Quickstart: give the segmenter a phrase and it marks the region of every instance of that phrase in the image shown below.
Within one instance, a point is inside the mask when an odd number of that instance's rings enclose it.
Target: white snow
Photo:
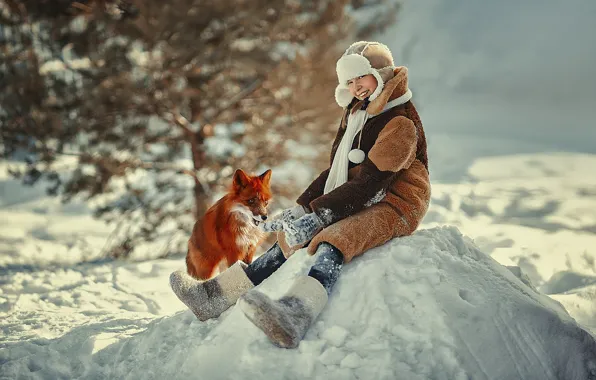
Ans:
[[[87,68],[91,67],[91,62],[89,58],[81,58],[68,61],[67,65],[63,62],[58,60],[54,60],[46,62],[40,66],[39,71],[40,75],[45,75],[52,72],[62,72],[68,68],[77,69]]]
[[[373,196],[370,200],[365,203],[366,208],[367,207],[371,207],[370,206],[380,202],[380,201],[384,199],[386,195],[386,191],[385,190],[381,190]]]
[[[145,263],[142,268],[108,263],[85,269],[80,267],[55,273],[33,274],[38,280],[26,284],[31,299],[16,302],[38,302],[61,310],[60,315],[44,321],[24,312],[4,323],[4,330],[30,339],[19,344],[4,343],[9,348],[0,355],[3,373],[10,377],[33,378],[39,375],[61,378],[137,378],[150,379],[199,377],[208,379],[259,378],[308,378],[323,376],[338,379],[393,379],[397,376],[410,379],[467,379],[468,374],[478,379],[522,378],[527,379],[584,379],[590,369],[596,377],[596,356],[593,341],[585,340],[563,308],[553,300],[529,288],[504,267],[480,251],[454,227],[421,231],[413,236],[395,240],[346,265],[328,304],[297,350],[278,349],[234,306],[217,320],[200,322],[187,310],[150,321],[148,315],[161,316],[164,309],[181,309],[179,302],[166,302],[166,284],[136,283],[136,291],[126,281],[139,275],[172,270],[172,262]],[[302,249],[260,286],[260,290],[273,297],[279,297],[287,290],[296,276],[305,273],[314,260]],[[35,328],[48,335],[54,329],[60,337],[51,340],[34,335]],[[5,286],[11,295],[24,280],[13,277],[11,286]],[[71,317],[69,310],[86,316],[86,320]],[[111,307],[115,309],[108,315],[103,310]],[[102,293],[101,299],[96,299],[97,291]],[[132,293],[137,297],[126,302]]]
[[[88,206],[77,202],[65,205],[44,195],[43,188],[24,188],[6,174],[6,164],[0,165],[0,375],[1,379],[164,379],[325,378],[336,379],[511,379],[588,378],[580,373],[551,372],[590,369],[596,379],[596,365],[587,360],[596,350],[571,319],[595,334],[596,330],[596,178],[593,174],[596,163],[596,77],[593,70],[596,2],[589,0],[541,0],[489,2],[466,0],[407,0],[397,21],[378,38],[393,50],[397,63],[409,66],[410,84],[427,132],[433,197],[421,230],[411,237],[393,240],[346,265],[323,312],[296,351],[277,349],[234,307],[216,320],[200,323],[174,295],[167,284],[170,272],[184,267],[184,257],[136,262],[102,261],[102,251],[112,233],[112,227],[91,218]],[[281,296],[298,274],[304,274],[314,260],[300,250],[273,276],[259,287],[271,297]],[[288,143],[296,156],[274,168],[273,179],[302,189],[317,173],[299,162],[314,152]],[[162,240],[143,249],[149,258],[166,249],[171,242]],[[538,291],[534,291],[503,265],[519,266]],[[213,139],[215,155],[224,150],[242,155],[241,148],[224,143]],[[294,46],[280,46],[279,54],[294,55]]]

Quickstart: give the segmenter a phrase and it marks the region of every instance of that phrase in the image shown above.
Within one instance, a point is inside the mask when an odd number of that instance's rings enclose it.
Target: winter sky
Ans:
[[[496,154],[525,153],[539,151],[567,151],[596,153],[596,45],[592,42],[596,31],[596,2],[589,0],[527,0],[523,1],[507,0],[497,2],[470,0],[422,0],[405,2],[397,23],[381,36],[381,40],[392,47],[397,63],[409,66],[411,86],[419,103],[436,165],[454,149],[460,156],[469,153],[473,157]],[[451,179],[451,173],[436,173],[442,180],[458,180],[460,172]],[[481,137],[480,142],[472,137]]]

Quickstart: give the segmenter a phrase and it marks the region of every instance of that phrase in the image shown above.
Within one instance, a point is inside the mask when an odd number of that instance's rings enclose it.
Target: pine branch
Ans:
[[[244,88],[239,92],[232,97],[229,101],[224,101],[225,105],[225,108],[220,108],[217,112],[217,114],[210,118],[207,118],[202,124],[206,125],[211,124],[218,120],[221,115],[225,110],[234,106],[240,101],[255,91],[261,86],[263,82],[263,78],[258,78],[249,85]]]
[[[89,194],[89,198],[111,193],[115,182],[130,179],[129,172],[137,169],[166,174],[146,176],[149,180],[129,186],[126,193],[98,215],[107,220],[122,215],[124,220],[119,237],[117,254],[127,255],[138,240],[156,237],[162,223],[173,220],[181,225],[191,209],[200,217],[215,191],[227,186],[230,173],[236,166],[251,171],[263,165],[279,164],[286,157],[285,142],[290,139],[301,142],[311,130],[325,137],[334,130],[337,117],[329,105],[336,79],[334,68],[339,51],[334,51],[337,41],[349,38],[343,16],[347,0],[328,1],[308,0],[288,2],[222,0],[215,2],[176,0],[165,2],[152,0],[131,2],[138,17],[128,17],[116,9],[123,0],[78,0],[74,7],[69,0],[56,1],[55,7],[41,6],[38,1],[10,1],[22,11],[10,15],[20,19],[14,34],[23,32],[7,47],[9,54],[24,44],[34,45],[24,63],[5,56],[0,71],[8,91],[0,92],[4,124],[0,131],[5,156],[24,148],[33,158],[31,166],[46,175],[61,155],[79,156],[78,164],[62,187],[65,201],[79,194]],[[244,148],[241,155],[207,156],[205,141],[214,134],[215,127],[241,123],[242,129],[229,128],[230,140]],[[162,183],[164,177],[176,179],[190,176],[195,184],[187,194],[176,193],[175,200],[188,199],[188,203],[175,203],[166,192],[169,184]],[[172,163],[183,148],[191,151],[192,165],[185,166]],[[62,63],[47,75],[39,75],[39,65],[55,60]],[[74,59],[89,59],[92,65],[88,67],[73,66]],[[164,199],[176,204],[176,210],[163,211]],[[276,195],[291,197],[292,193],[276,187]],[[327,142],[320,138],[312,147],[327,147]],[[69,45],[72,57],[61,55]],[[298,121],[304,128],[287,128]],[[155,118],[167,125],[149,123]],[[30,17],[29,24],[22,15]]]

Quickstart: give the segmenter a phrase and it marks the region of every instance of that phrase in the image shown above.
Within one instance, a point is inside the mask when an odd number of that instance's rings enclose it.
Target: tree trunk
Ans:
[[[197,178],[195,178],[194,192],[195,202],[195,220],[197,220],[204,215],[208,208],[207,195],[205,192],[203,187]]]
[[[196,174],[203,166],[204,152],[202,148],[205,137],[203,133],[203,129],[201,126],[196,133],[192,134],[191,143],[191,147],[193,163],[193,168]],[[205,185],[201,183],[199,178],[195,175],[194,180],[195,184],[194,186],[195,208],[195,220],[197,220],[204,215],[208,208],[207,195]]]

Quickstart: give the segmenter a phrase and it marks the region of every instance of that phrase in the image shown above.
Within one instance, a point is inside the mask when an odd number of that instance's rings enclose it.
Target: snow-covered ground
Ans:
[[[512,352],[523,355],[531,329],[494,310],[486,295],[494,284],[501,284],[503,298],[560,310],[542,295],[519,296],[520,283],[475,250],[451,228],[434,229],[443,225],[455,226],[481,250],[503,265],[519,265],[537,288],[562,304],[579,323],[596,334],[596,114],[595,46],[590,39],[596,34],[596,3],[590,0],[481,2],[469,0],[408,0],[396,25],[379,37],[393,49],[398,63],[410,67],[410,81],[427,133],[433,185],[432,204],[420,234],[387,245],[346,266],[329,304],[297,352],[276,349],[235,308],[216,321],[201,323],[175,298],[168,285],[168,274],[183,267],[183,257],[137,262],[102,261],[101,252],[112,231],[101,222],[92,219],[85,204],[64,205],[43,195],[43,189],[22,188],[6,174],[6,165],[0,166],[0,378],[40,379],[105,378],[245,378],[246,373],[258,378],[395,378],[394,373],[409,374],[403,378],[463,378],[473,357],[461,350],[462,335],[476,351],[503,354],[487,367],[496,372]],[[262,288],[274,296],[285,289],[289,280],[308,266],[312,259],[299,253]],[[492,315],[486,335],[462,334],[463,322]],[[446,282],[437,263],[449,263],[458,277]],[[541,355],[521,359],[518,371],[531,370]],[[462,275],[474,275],[481,288],[465,288]],[[479,347],[479,338],[503,344]],[[446,305],[449,318],[439,312]],[[483,378],[479,368],[472,378]],[[522,351],[502,352],[511,347]],[[165,249],[167,241],[154,249]]]
[[[537,288],[563,303],[575,318],[596,333],[596,177],[592,175],[596,162],[596,156],[576,153],[552,153],[517,155],[479,159],[468,170],[469,181],[453,184],[436,184],[433,188],[432,206],[425,220],[425,226],[446,225],[455,225],[466,235],[474,239],[479,248],[504,265],[516,265],[522,268]]]
[[[0,358],[6,378],[35,378],[134,379],[194,378],[203,379],[287,378],[374,379],[469,379],[469,375],[476,379],[587,379],[589,371],[596,377],[596,345],[571,319],[557,303],[527,286],[509,270],[478,250],[453,227],[422,231],[414,236],[395,240],[346,266],[327,307],[296,350],[278,349],[234,306],[217,320],[199,322],[191,312],[174,313],[170,307],[167,316],[156,318],[167,304],[151,303],[142,297],[165,298],[159,292],[139,281],[135,290],[125,288],[117,275],[143,278],[142,274],[128,268],[87,268],[88,280],[70,280],[71,292],[88,301],[62,300],[63,315],[72,312],[72,304],[78,304],[87,312],[75,311],[77,315],[90,313],[93,293],[82,282],[118,283],[118,290],[131,294],[143,293],[133,309],[112,295],[117,292],[95,285],[105,303],[96,305],[98,309],[129,307],[119,313],[115,309],[110,317],[98,310],[92,314],[95,322],[65,321],[71,327],[54,340],[31,335],[28,340],[8,346]],[[301,249],[277,273],[258,287],[272,297],[282,296],[297,275],[305,273],[314,261]],[[164,271],[168,265],[159,262],[146,265],[144,274]],[[51,290],[40,288],[39,293],[52,294]],[[65,294],[64,288],[54,294]]]

